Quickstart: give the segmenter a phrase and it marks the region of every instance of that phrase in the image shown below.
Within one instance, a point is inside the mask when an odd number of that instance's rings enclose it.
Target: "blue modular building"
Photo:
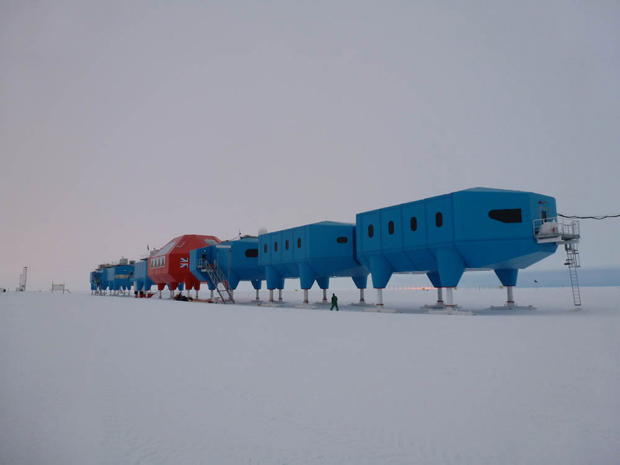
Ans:
[[[308,291],[316,281],[321,289],[325,290],[329,287],[329,277],[351,277],[359,289],[364,289],[367,284],[368,269],[359,263],[355,254],[355,225],[351,224],[326,221],[265,234],[259,237],[259,265],[265,267],[267,287],[270,291],[270,300],[273,300],[273,289],[283,289],[285,278],[300,278],[300,286],[304,291],[304,302],[308,302]]]
[[[240,281],[250,281],[257,292],[261,287],[261,281],[265,279],[265,269],[258,264],[258,238],[246,236],[238,240],[227,241],[190,251],[189,264],[190,271],[199,281],[207,283],[211,291],[215,290],[219,281],[228,290],[235,290]]]
[[[118,264],[103,264],[99,266],[97,270],[91,273],[91,290],[93,286],[93,279],[98,279],[100,292],[97,292],[104,295],[109,288],[111,294],[128,293],[134,281],[134,261],[129,261],[123,257]]]
[[[98,271],[99,275],[100,283],[100,294],[105,294],[110,287],[110,283],[108,281],[108,274],[106,270],[109,265],[99,265]]]
[[[509,303],[511,299],[512,286],[516,286],[518,270],[525,268],[554,253],[557,248],[557,242],[539,243],[536,236],[538,225],[557,216],[555,198],[528,192],[481,188],[475,188],[358,214],[356,218],[357,234],[357,259],[370,270],[374,289],[385,289],[392,274],[406,272],[426,273],[435,288],[449,288],[448,304],[451,305],[451,291],[458,283],[464,271],[468,269],[493,269],[503,285],[509,287]],[[381,292],[377,294],[381,305]]]
[[[148,275],[148,259],[144,259],[135,263],[134,267],[133,278],[134,291],[140,293],[141,295],[151,290],[151,286],[154,284]]]

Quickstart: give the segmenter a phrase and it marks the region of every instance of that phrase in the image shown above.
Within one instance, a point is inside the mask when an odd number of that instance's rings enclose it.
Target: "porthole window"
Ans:
[[[395,230],[394,222],[392,221],[391,220],[388,224],[388,231],[390,235],[393,235]]]
[[[249,258],[253,258],[258,257],[258,249],[247,249],[245,252],[245,256]]]
[[[301,238],[298,238],[297,244],[299,249],[300,247],[301,249]]]
[[[277,252],[278,250],[278,244],[279,243],[275,242],[274,247],[274,251]]]
[[[264,253],[267,253],[267,250],[268,248],[266,243],[264,246]]]
[[[414,217],[411,217],[410,223],[411,231],[416,231],[417,229],[417,219],[414,215]]]
[[[522,223],[522,213],[521,209],[503,209],[501,210],[491,210],[488,215],[491,219],[505,223]]]
[[[348,242],[348,238],[346,237],[338,237],[337,239],[337,243],[339,243],[343,244]]]
[[[368,235],[371,239],[374,235],[374,227],[372,224],[368,226]]]
[[[437,228],[442,227],[443,223],[443,216],[441,212],[437,212],[435,218]]]
[[[286,240],[285,243],[285,249],[288,250],[289,250],[289,240]]]

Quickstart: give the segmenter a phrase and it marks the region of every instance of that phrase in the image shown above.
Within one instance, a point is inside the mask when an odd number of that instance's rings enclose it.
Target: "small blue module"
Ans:
[[[267,289],[283,289],[285,278],[300,278],[300,288],[307,290],[313,287],[315,280],[321,289],[328,289],[330,277],[351,277],[359,289],[365,288],[369,271],[357,261],[355,254],[355,225],[351,224],[326,221],[266,234],[259,236],[259,265],[266,267]]]

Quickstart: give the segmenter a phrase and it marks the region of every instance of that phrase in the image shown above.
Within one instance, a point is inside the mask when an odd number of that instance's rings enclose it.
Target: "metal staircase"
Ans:
[[[209,263],[206,259],[200,259],[198,262],[198,268],[202,271],[206,272],[212,282],[215,286],[215,290],[216,290],[221,299],[222,303],[235,303],[232,290],[230,288],[225,274],[218,264],[217,261],[213,263]]]
[[[564,244],[567,255],[567,258],[564,264],[569,267],[569,272],[572,290],[574,305],[581,306],[581,302],[577,271],[580,266],[580,261],[578,249],[578,245],[580,237],[580,231],[579,222],[575,220],[565,224],[561,219],[555,217],[537,220],[533,221],[534,235],[538,243],[549,243]]]

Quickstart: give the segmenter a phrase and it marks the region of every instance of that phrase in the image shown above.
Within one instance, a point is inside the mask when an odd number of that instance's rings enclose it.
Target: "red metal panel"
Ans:
[[[186,289],[199,289],[200,283],[190,271],[189,266],[189,253],[191,250],[220,243],[221,242],[216,236],[192,235],[184,235],[173,239],[169,243],[148,259],[148,269],[147,273],[150,279],[156,284],[161,291],[167,283],[173,291],[178,288],[179,283],[185,283]],[[163,266],[158,266],[152,267],[159,262],[163,262]]]

